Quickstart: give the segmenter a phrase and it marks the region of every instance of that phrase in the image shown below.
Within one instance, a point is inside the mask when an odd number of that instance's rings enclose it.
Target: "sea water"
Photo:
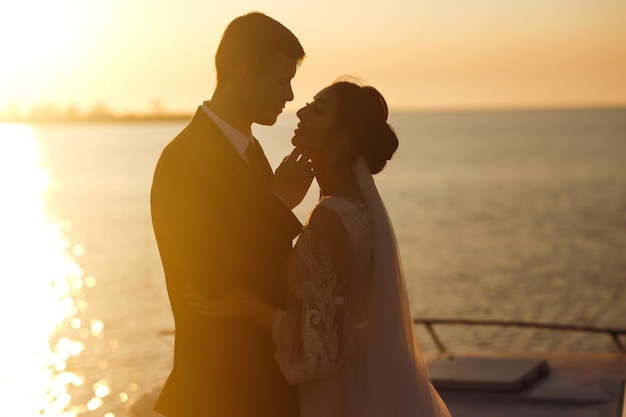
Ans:
[[[389,118],[400,139],[399,150],[376,180],[395,227],[403,259],[413,315],[419,317],[505,319],[626,328],[626,109],[597,110],[399,113]],[[0,349],[0,416],[128,416],[125,404],[141,391],[162,381],[172,368],[172,337],[160,332],[174,328],[161,266],[150,222],[149,194],[154,166],[163,147],[184,127],[185,122],[39,125],[0,125],[0,229],[0,323],[2,342]],[[441,326],[438,333],[450,350],[503,349],[547,349],[615,351],[608,336]],[[255,127],[254,131],[274,168],[292,148],[290,140],[298,119],[287,113],[272,127]],[[304,223],[320,192],[315,181],[308,195],[295,212]],[[424,350],[435,349],[427,333],[417,328]]]

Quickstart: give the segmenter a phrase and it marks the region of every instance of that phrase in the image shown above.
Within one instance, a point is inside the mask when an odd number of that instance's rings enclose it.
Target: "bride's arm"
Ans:
[[[294,384],[323,378],[337,371],[351,354],[353,341],[353,320],[350,305],[352,301],[349,279],[350,272],[350,254],[347,234],[341,221],[334,212],[324,206],[318,206],[309,219],[309,223],[300,237],[295,249],[298,254],[298,261],[290,264],[287,270],[291,281],[299,282],[299,286],[293,288],[297,294],[290,310],[282,311],[277,314],[273,334],[276,345],[275,357],[288,382]]]

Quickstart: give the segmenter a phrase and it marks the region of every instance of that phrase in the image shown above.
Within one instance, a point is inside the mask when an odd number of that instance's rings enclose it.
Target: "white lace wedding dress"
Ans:
[[[372,222],[368,205],[360,201],[337,197],[325,197],[318,203],[285,265],[286,286],[291,308],[276,315],[273,334],[277,347],[275,357],[288,381],[299,388],[301,417],[415,417],[449,416],[448,410],[430,383],[411,323],[408,324],[410,341],[402,340],[401,354],[373,339],[382,337],[382,333],[376,329],[377,295],[371,293],[376,287],[372,277],[374,253]],[[407,331],[407,323],[393,324],[389,330],[401,333]],[[335,215],[335,224],[314,220]],[[340,251],[347,239],[350,255]],[[394,278],[388,280],[390,285],[395,285]]]

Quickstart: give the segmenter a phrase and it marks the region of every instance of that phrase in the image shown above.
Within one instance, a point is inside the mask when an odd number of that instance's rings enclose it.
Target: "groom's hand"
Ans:
[[[276,170],[271,187],[271,191],[283,200],[288,207],[292,209],[302,202],[310,186],[314,176],[312,165],[306,152],[300,149],[295,148],[290,155],[284,158],[282,162]]]
[[[229,317],[233,318],[243,316],[248,297],[247,291],[242,286],[238,286],[220,298],[210,300],[194,292],[191,287],[185,296],[190,306],[200,314],[209,317]]]

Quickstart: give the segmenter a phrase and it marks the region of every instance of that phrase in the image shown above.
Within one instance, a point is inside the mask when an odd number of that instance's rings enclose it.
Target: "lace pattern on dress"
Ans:
[[[349,281],[354,277],[339,276],[326,242],[306,226],[296,245],[297,254],[306,271],[306,276],[297,280],[295,296],[298,307],[293,324],[295,333],[289,338],[299,346],[291,345],[289,360],[283,361],[286,357],[282,355],[282,367],[287,377],[292,383],[319,378],[335,372],[349,355],[353,347],[354,331],[363,326],[361,319],[353,316],[351,295],[354,290]],[[334,197],[326,197],[319,204],[331,209],[341,220],[347,233],[351,248],[351,258],[366,259],[371,255],[371,241],[368,212],[366,207],[358,201]],[[283,324],[287,331],[289,319],[285,319]],[[349,275],[354,275],[355,268],[351,266]],[[349,264],[353,264],[352,259],[345,259]]]
[[[303,282],[300,291],[301,303],[301,327],[304,358],[290,370],[295,375],[308,375],[315,374],[321,376],[330,372],[340,363],[350,349],[352,327],[344,325],[350,322],[350,310],[348,300],[345,295],[346,281],[339,282],[327,246],[310,231],[306,232],[298,242],[297,248],[300,257],[307,267],[311,274],[310,279]]]

